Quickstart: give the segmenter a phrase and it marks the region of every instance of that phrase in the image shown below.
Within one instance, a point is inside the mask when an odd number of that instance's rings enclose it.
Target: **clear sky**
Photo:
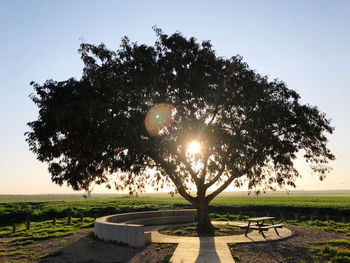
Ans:
[[[153,44],[156,38],[151,26],[158,25],[167,35],[179,30],[187,37],[195,36],[199,41],[210,39],[218,55],[229,57],[240,53],[249,65],[258,72],[285,81],[289,87],[299,92],[303,102],[316,105],[332,119],[332,125],[336,128],[334,134],[329,137],[329,146],[338,159],[332,163],[333,171],[322,183],[313,176],[302,161],[296,161],[303,178],[297,181],[298,189],[318,190],[323,189],[350,189],[350,144],[348,135],[350,126],[350,1],[324,1],[320,0],[298,1],[193,1],[105,1],[62,1],[36,1],[0,0],[0,7],[0,155],[0,194],[69,193],[73,191],[66,187],[61,188],[51,182],[46,164],[37,161],[35,155],[29,151],[24,135],[29,129],[25,123],[37,119],[37,109],[28,96],[33,91],[29,84],[32,80],[41,83],[47,79],[64,80],[70,77],[80,78],[82,71],[82,64],[77,51],[82,40],[94,44],[105,43],[110,49],[118,49],[122,35],[127,35],[132,40],[140,43]],[[106,188],[98,188],[95,192],[107,192]]]

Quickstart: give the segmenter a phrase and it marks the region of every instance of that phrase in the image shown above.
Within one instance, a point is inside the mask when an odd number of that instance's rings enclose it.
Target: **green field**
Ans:
[[[120,198],[99,199],[48,201],[14,201],[0,202],[0,225],[8,225],[14,223],[20,223],[29,219],[34,221],[49,220],[55,217],[60,218],[69,216],[78,217],[82,215],[90,217],[101,216],[111,214],[138,211],[169,209],[179,209],[192,208],[191,204],[182,198],[178,197],[172,198],[165,195],[153,195],[152,197],[132,198],[118,197]],[[283,213],[286,218],[294,218],[294,213],[307,216],[313,215],[322,220],[328,215],[335,220],[340,220],[342,216],[350,218],[350,196],[294,196],[283,195],[279,196],[224,196],[218,197],[211,202],[210,211],[221,214],[239,214],[248,215],[257,214],[265,215],[267,214],[278,216]]]
[[[17,201],[52,201],[75,200],[84,200],[82,192],[81,194],[44,194],[22,195],[0,195],[0,202]],[[306,196],[319,197],[317,196],[337,197],[339,196],[350,197],[350,190],[323,190],[313,191],[299,190],[295,190],[290,192],[284,191],[269,191],[259,197],[273,197]],[[91,194],[90,199],[116,199],[125,198],[129,200],[130,196],[126,194],[113,194],[107,193],[105,194]],[[218,197],[251,197],[248,191],[232,191],[230,192],[222,192]],[[142,198],[168,198],[171,196],[167,193],[163,192],[159,192],[155,193],[145,193],[139,196]]]

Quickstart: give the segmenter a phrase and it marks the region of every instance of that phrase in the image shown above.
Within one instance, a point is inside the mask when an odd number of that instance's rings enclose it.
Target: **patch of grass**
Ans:
[[[212,221],[244,221],[250,217],[242,215],[228,214],[229,213],[223,214],[213,213],[209,213],[209,216]]]
[[[195,231],[196,230],[196,226],[188,226],[183,229],[186,230]]]
[[[34,243],[35,241],[33,240],[29,240],[31,239],[27,240],[17,239],[18,240],[14,240],[10,242],[10,244],[18,247],[21,246],[29,245]]]
[[[65,240],[61,240],[59,244],[61,245],[59,246],[63,246],[67,244],[67,241]]]
[[[288,249],[288,247],[281,245],[279,245],[278,248],[283,250],[284,249]]]
[[[172,256],[172,253],[168,253],[170,254],[165,255],[163,259],[162,258],[162,263],[169,263]]]
[[[161,249],[164,249],[171,248],[175,245],[174,244],[168,243],[160,243],[159,245]]]
[[[239,263],[240,261],[240,259],[238,255],[234,253],[234,249],[237,245],[234,243],[228,243],[229,248],[232,256],[234,260],[234,261]]]
[[[20,256],[20,257],[24,256],[23,257],[27,255],[26,253],[20,250],[12,250],[10,251],[0,252],[0,257],[11,257],[16,256],[16,257]]]
[[[224,236],[224,234],[222,232],[218,231],[214,231],[214,236]]]
[[[67,225],[67,218],[57,219],[55,226],[51,221],[31,222],[31,230],[26,230],[25,224],[21,224],[16,227],[16,232],[12,233],[12,227],[0,227],[0,237],[13,237],[13,239],[7,243],[17,246],[22,245],[26,245],[31,244],[36,241],[67,236],[74,234],[75,230],[83,228],[91,227],[93,226],[94,218],[85,218],[84,222],[80,222],[80,219],[74,218],[72,220],[71,225]]]
[[[33,248],[40,248],[43,246],[40,244],[34,244],[29,247]]]
[[[16,250],[15,248],[0,248],[0,253],[4,252],[8,252]]]
[[[198,236],[197,229],[196,231],[196,226],[179,226],[175,227],[171,227],[163,229],[162,229],[158,232],[169,235],[184,236]],[[242,234],[243,232],[242,233],[243,230],[238,227],[233,226],[229,225],[214,225],[214,236],[220,236],[229,235]]]
[[[342,246],[346,246],[344,247],[350,248],[350,240],[342,239],[339,239],[335,240],[330,240],[326,242],[328,244]]]
[[[31,232],[29,231],[21,236],[22,237],[17,237],[11,240],[8,244],[19,246],[17,245],[27,245],[33,243],[34,243],[34,241],[44,240],[53,238],[57,238],[67,236],[74,234],[74,230],[60,230],[62,231],[52,232],[47,232],[47,233],[40,231],[37,234],[35,231]]]
[[[185,232],[179,229],[177,230],[175,230],[171,233],[174,235],[183,235]]]
[[[214,220],[216,221],[230,221],[230,219],[226,217],[219,217]]]
[[[231,253],[232,256],[235,262],[239,263],[240,261],[240,260],[239,256],[233,253]]]
[[[337,239],[335,240],[331,240],[324,242],[313,243],[316,245],[310,246],[309,251],[316,254],[320,257],[327,259],[330,262],[350,262],[350,241],[348,240],[341,239]]]
[[[329,222],[325,221],[316,220],[312,221],[310,220],[308,221],[298,222],[295,220],[287,220],[283,223],[286,225],[291,225],[305,227],[309,228],[320,229],[326,231],[341,233],[350,236],[350,223],[345,223],[330,221]]]

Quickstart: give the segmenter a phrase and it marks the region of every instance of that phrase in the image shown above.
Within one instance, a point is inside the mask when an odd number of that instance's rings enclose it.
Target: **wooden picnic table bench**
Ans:
[[[277,228],[281,228],[284,226],[281,224],[274,224],[273,219],[274,221],[275,217],[257,217],[255,218],[249,218],[247,219],[248,223],[243,225],[238,226],[246,229],[245,236],[247,236],[249,229],[255,230],[259,230],[259,232],[265,239],[264,231],[267,231],[273,227],[277,235],[279,235]],[[271,225],[268,224],[264,224],[264,221],[270,221],[271,223]]]

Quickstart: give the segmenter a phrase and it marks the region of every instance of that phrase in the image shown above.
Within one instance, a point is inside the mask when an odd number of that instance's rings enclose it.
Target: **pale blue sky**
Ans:
[[[0,121],[1,125],[0,148],[0,194],[17,193],[67,193],[72,191],[65,187],[61,188],[51,183],[46,164],[40,164],[29,150],[23,134],[28,130],[26,123],[37,118],[37,109],[27,96],[33,91],[29,85],[32,80],[41,83],[47,79],[64,80],[70,77],[80,78],[82,70],[82,64],[77,50],[82,39],[87,42],[98,44],[103,41],[109,48],[115,49],[119,47],[121,37],[127,35],[131,40],[153,45],[155,36],[151,26],[156,25],[169,35],[179,29],[186,37],[194,36],[199,40],[211,40],[218,55],[228,57],[238,54],[242,55],[248,64],[259,72],[285,81],[289,87],[298,91],[303,101],[317,106],[333,120],[332,124],[336,129],[334,135],[330,136],[330,147],[335,153],[337,159],[333,164],[334,170],[323,183],[311,175],[303,162],[297,162],[304,179],[297,181],[298,189],[350,189],[349,171],[350,147],[348,132],[350,125],[350,73],[350,1],[193,1],[53,1],[30,1],[0,0]],[[99,188],[98,192],[105,192],[105,188]]]

